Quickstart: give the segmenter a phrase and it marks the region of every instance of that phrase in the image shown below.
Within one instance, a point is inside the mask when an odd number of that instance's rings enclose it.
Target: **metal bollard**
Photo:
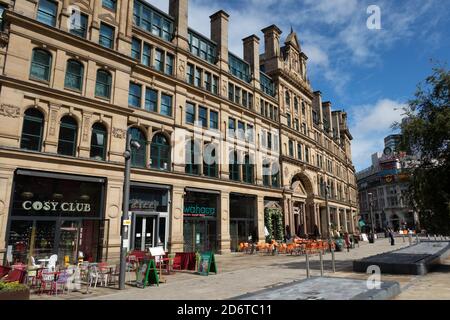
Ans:
[[[325,276],[324,275],[324,272],[323,257],[322,251],[319,252],[320,262],[320,267],[321,277]]]
[[[308,279],[310,276],[310,270],[309,259],[309,255],[310,254],[306,253],[306,275]]]
[[[331,252],[332,258],[332,269],[333,273],[337,272],[335,270],[335,254],[333,248]]]

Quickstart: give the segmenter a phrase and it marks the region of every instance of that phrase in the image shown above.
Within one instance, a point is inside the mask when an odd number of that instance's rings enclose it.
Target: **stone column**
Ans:
[[[168,244],[170,253],[179,252],[183,252],[184,250],[183,246],[184,242],[183,233],[183,220],[184,198],[184,186],[174,186],[173,188],[171,209],[172,213],[170,219],[170,227]]]
[[[59,128],[60,105],[50,104],[50,111],[48,119],[47,132],[46,138],[44,142],[44,151],[51,153],[57,153],[58,140]]]
[[[90,143],[92,122],[92,118],[93,114],[89,112],[83,112],[82,117],[82,122],[79,129],[81,136],[79,149],[80,151],[79,156],[85,158],[89,158],[90,156]]]
[[[344,209],[344,223],[345,227],[344,228],[345,232],[349,232],[348,227],[348,219],[347,214],[348,210],[346,209]]]
[[[1,169],[0,172],[0,252],[4,250],[6,251],[6,243],[5,243],[7,223],[8,219],[8,211],[9,211],[13,179],[13,172],[11,169],[5,170]],[[0,254],[0,261],[3,262],[3,254]]]
[[[341,209],[337,207],[336,210],[336,227],[338,231],[341,229],[341,218],[340,220]]]
[[[230,193],[222,191],[220,197],[220,208],[219,213],[217,217],[218,228],[219,232],[218,236],[219,254],[226,254],[231,252],[230,247],[231,243],[230,234],[230,216],[229,212],[230,202]]]
[[[307,234],[307,230],[306,215],[306,204],[304,201],[302,204],[302,221],[304,234]]]
[[[262,195],[258,195],[257,198],[257,227],[258,237],[259,243],[264,243],[265,241],[265,237],[264,212],[264,207],[265,209],[264,202],[264,196]]]

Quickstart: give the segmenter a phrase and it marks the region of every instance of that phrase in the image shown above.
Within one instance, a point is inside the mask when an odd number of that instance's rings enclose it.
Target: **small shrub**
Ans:
[[[0,282],[0,292],[13,292],[27,290],[28,288],[26,285],[18,283],[19,282],[10,282],[8,283],[4,282]]]

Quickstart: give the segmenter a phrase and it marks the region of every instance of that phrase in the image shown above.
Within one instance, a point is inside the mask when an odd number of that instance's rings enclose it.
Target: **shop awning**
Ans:
[[[31,176],[49,178],[55,179],[70,180],[88,182],[103,183],[107,182],[105,178],[93,177],[85,176],[81,176],[69,174],[63,174],[50,172],[38,171],[19,169],[17,169],[16,172],[17,175]]]

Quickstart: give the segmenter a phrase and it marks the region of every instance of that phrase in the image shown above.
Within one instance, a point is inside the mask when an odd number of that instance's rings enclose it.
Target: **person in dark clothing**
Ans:
[[[394,246],[395,244],[394,234],[393,230],[389,228],[389,235],[391,242],[391,246]]]
[[[314,238],[316,239],[320,238],[320,233],[317,225],[314,225],[314,229],[313,234]]]
[[[304,232],[304,225],[302,224],[298,226],[297,230],[296,235],[301,238],[306,238],[306,236]]]
[[[291,235],[290,226],[288,225],[286,225],[286,229],[285,240],[286,242],[290,240],[291,239]]]

